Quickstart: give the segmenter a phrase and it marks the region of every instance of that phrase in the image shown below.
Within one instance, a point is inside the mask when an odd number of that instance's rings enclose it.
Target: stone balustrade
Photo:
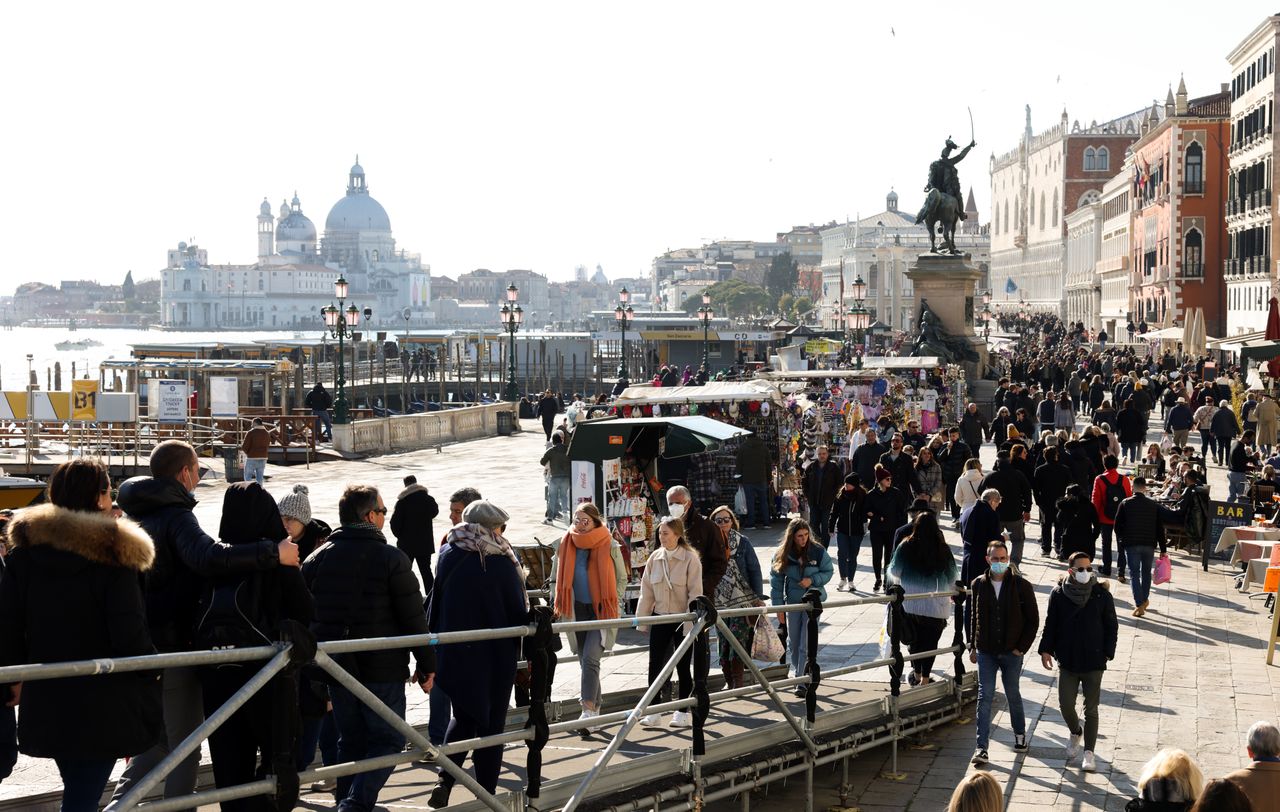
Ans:
[[[509,413],[515,430],[519,431],[519,421],[515,418],[515,404],[505,402],[430,412],[357,420],[347,424],[333,426],[333,448],[342,453],[372,455],[394,451],[410,451],[450,443],[498,435],[498,414]]]

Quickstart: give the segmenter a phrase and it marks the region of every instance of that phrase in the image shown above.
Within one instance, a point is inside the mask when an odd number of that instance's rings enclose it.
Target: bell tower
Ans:
[[[258,216],[258,257],[260,262],[264,261],[274,253],[274,223],[271,205],[265,197],[260,206],[260,212]]]

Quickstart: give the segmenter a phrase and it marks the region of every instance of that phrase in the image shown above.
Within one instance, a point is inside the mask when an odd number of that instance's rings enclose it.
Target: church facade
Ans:
[[[304,211],[297,195],[281,204],[277,217],[265,198],[260,205],[257,220],[257,262],[246,265],[209,265],[206,250],[182,243],[169,251],[165,269],[161,273],[161,317],[163,326],[179,329],[320,329],[319,309],[333,302],[333,282],[340,273],[350,283],[350,304],[374,310],[370,327],[404,328],[406,307],[412,327],[432,323],[430,266],[422,264],[420,256],[397,249],[386,210],[369,193],[365,173],[358,161],[350,169],[346,194],[333,205],[326,218],[323,239]]]

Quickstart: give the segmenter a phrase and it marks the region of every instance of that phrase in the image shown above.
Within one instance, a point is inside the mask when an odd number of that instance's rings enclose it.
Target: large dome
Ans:
[[[358,192],[348,191],[347,196],[339,200],[331,209],[325,221],[326,232],[391,231],[389,218],[384,208],[366,192]]]
[[[299,211],[294,211],[286,218],[280,222],[276,230],[276,237],[278,241],[294,241],[315,242],[317,237],[317,230],[311,220]]]

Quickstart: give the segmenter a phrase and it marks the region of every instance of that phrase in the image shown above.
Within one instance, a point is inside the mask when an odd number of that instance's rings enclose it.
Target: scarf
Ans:
[[[1062,588],[1064,595],[1078,607],[1083,607],[1090,597],[1094,586],[1096,582],[1096,576],[1091,577],[1087,583],[1082,584],[1075,580],[1074,575],[1068,575],[1064,580],[1062,584]]]
[[[525,609],[529,610],[529,601],[524,585],[526,574],[519,560],[506,539],[495,531],[475,523],[460,523],[451,529],[446,539],[447,543],[460,550],[477,553],[482,571],[486,570],[485,560],[487,556],[504,556],[513,562],[521,580]]]
[[[742,540],[739,531],[731,530],[729,534],[727,564],[725,575],[715,587],[714,603],[718,608],[736,608],[755,605],[755,597],[735,558]]]
[[[616,575],[610,553],[611,535],[606,527],[600,526],[583,533],[570,530],[561,542],[558,552],[559,562],[557,572],[555,604],[555,613],[561,618],[574,618],[574,597],[580,602],[592,604],[596,619],[614,619],[619,617]],[[587,596],[573,596],[573,584],[577,554],[580,549],[591,553],[588,568],[588,577],[591,594]]]

